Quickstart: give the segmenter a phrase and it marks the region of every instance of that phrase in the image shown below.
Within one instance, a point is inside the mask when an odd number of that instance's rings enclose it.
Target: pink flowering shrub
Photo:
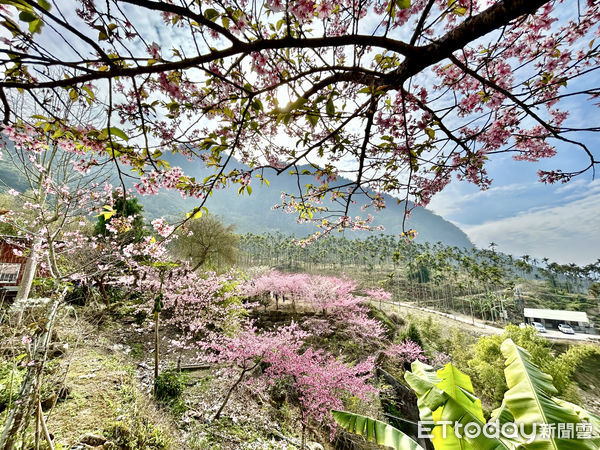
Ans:
[[[330,321],[328,320],[314,317],[304,320],[302,324],[303,329],[307,330],[314,336],[327,336],[333,334],[335,331]]]
[[[331,418],[330,409],[343,409],[343,398],[348,395],[352,395],[364,400],[377,392],[376,388],[367,383],[372,376],[373,364],[373,357],[353,366],[345,364],[327,352],[310,348],[302,353],[284,351],[278,354],[274,353],[269,355],[270,359],[266,359],[271,364],[265,373],[271,384],[279,380],[289,381],[292,385],[298,396],[302,414],[302,421],[305,425],[312,420],[320,423]]]
[[[246,309],[241,300],[241,292],[234,272],[218,275],[212,271],[202,274],[191,270],[188,265],[175,266],[166,270],[151,264],[146,265],[132,261],[130,265],[131,274],[122,276],[113,281],[112,285],[141,293],[142,302],[138,307],[139,311],[148,314],[152,312],[157,296],[162,293],[161,323],[174,327],[180,334],[179,338],[171,341],[172,346],[182,349],[197,349],[199,341],[209,334],[231,335],[237,332],[241,325],[241,320],[246,314]]]
[[[269,385],[283,383],[289,385],[297,395],[302,414],[303,424],[313,421],[320,423],[330,418],[330,409],[339,409],[343,407],[343,397],[353,395],[365,400],[378,391],[367,382],[372,377],[373,357],[353,366],[344,363],[325,351],[309,348],[301,350],[305,339],[310,335],[294,323],[274,331],[259,332],[254,326],[249,325],[233,337],[213,336],[213,340],[200,344],[207,353],[204,359],[212,362],[232,364],[238,371],[237,381],[232,385],[230,392],[240,383],[248,371],[263,363],[268,366],[260,378]]]
[[[296,301],[305,298],[308,291],[307,285],[310,278],[307,274],[285,274],[278,271],[270,271],[252,279],[244,284],[241,288],[243,293],[248,297],[265,297],[271,295],[275,298],[277,309],[279,305],[279,301],[285,302],[287,300],[291,301],[292,306],[295,307]]]
[[[427,358],[424,354],[422,347],[418,344],[408,339],[398,344],[390,344],[385,350],[385,354],[391,359],[393,363],[397,364],[405,369],[409,368],[411,363],[417,360],[424,362],[428,362]]]
[[[352,311],[347,311],[341,310],[336,318],[336,322],[350,338],[359,341],[364,339],[371,340],[382,340],[385,334],[385,330],[382,324],[376,319],[368,317],[366,308],[362,306]]]
[[[357,289],[357,284],[353,281],[346,278],[303,274],[287,274],[276,271],[272,271],[261,275],[245,283],[241,288],[244,295],[251,297],[259,297],[264,295],[271,294],[276,297],[276,308],[282,302],[290,299],[293,309],[298,304],[312,309],[324,315],[332,328],[346,333],[353,339],[362,339],[377,340],[383,338],[384,330],[381,324],[376,320],[368,317],[368,309],[364,304],[365,298],[353,294]],[[376,295],[383,296],[390,295],[380,289]]]
[[[379,289],[375,289],[367,290],[366,293],[369,297],[375,300],[380,301],[391,301],[392,299],[392,294],[384,290],[385,289],[377,288]]]
[[[238,334],[232,337],[220,336],[213,336],[212,340],[200,344],[202,348],[208,352],[204,359],[211,362],[232,364],[242,369],[250,367],[257,359],[268,361],[273,361],[278,357],[299,351],[308,333],[300,329],[293,321],[290,325],[280,328],[275,331],[265,331],[260,333],[258,329],[251,324],[242,329]]]

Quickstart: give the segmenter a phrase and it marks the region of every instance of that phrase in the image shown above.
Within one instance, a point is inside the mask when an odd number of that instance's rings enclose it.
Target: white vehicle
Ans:
[[[544,325],[542,323],[538,322],[532,322],[531,324],[533,325],[537,332],[538,331],[540,333],[546,333],[546,329]]]
[[[575,333],[571,326],[567,324],[560,324],[559,323],[558,328],[562,333],[567,334],[575,334]]]

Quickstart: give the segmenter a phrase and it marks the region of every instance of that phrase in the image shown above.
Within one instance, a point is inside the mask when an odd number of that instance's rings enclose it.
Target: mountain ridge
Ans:
[[[313,223],[298,223],[295,215],[271,209],[275,205],[281,203],[280,192],[297,192],[297,177],[286,174],[277,175],[274,171],[265,170],[264,176],[269,182],[269,186],[260,183],[258,179],[253,179],[251,195],[238,195],[236,188],[216,190],[206,203],[209,213],[216,215],[229,224],[235,224],[237,233],[248,233],[278,232],[300,236],[306,236],[319,230]],[[470,248],[474,246],[460,228],[436,214],[422,207],[415,207],[406,222],[406,227],[417,230],[419,234],[416,239],[419,242],[442,242],[447,245]],[[172,218],[190,211],[199,204],[199,200],[182,197],[178,192],[161,190],[157,196],[140,196],[140,201],[144,206],[146,216],[153,218],[163,216]],[[404,201],[398,202],[393,196],[383,194],[387,207],[381,211],[374,213],[374,225],[383,225],[385,234],[401,234],[404,214]],[[213,173],[199,163],[194,164],[182,156],[175,155],[168,158],[171,165],[181,167],[188,176],[202,179]],[[362,193],[362,199],[358,196],[357,204],[350,207],[349,216],[366,216],[367,212],[361,210],[359,205],[369,202]],[[353,237],[364,237],[373,232],[366,231],[351,231]],[[247,167],[236,161],[230,166],[247,171]],[[314,181],[314,177],[299,175],[306,178],[306,182]],[[350,180],[340,177],[338,182],[343,183]],[[307,167],[298,167],[300,173]]]
[[[298,223],[295,215],[273,210],[273,206],[281,203],[280,192],[297,192],[297,177],[286,174],[277,175],[274,171],[265,170],[265,177],[271,185],[261,184],[257,178],[251,185],[253,190],[250,196],[238,194],[235,188],[216,190],[206,203],[209,213],[219,216],[225,223],[234,224],[238,233],[261,233],[277,231],[299,237],[310,235],[319,229],[314,224],[308,223]],[[406,222],[406,228],[418,230],[417,242],[440,242],[452,246],[471,248],[472,244],[465,233],[457,226],[425,208],[415,207]],[[193,198],[183,198],[178,191],[169,191],[162,189],[157,195],[147,196],[139,196],[139,201],[144,207],[144,216],[148,221],[162,216],[173,219],[181,216],[197,207],[200,201]],[[404,214],[404,204],[388,194],[383,194],[387,207],[381,211],[374,213],[373,225],[383,225],[385,234],[401,234]],[[182,155],[169,155],[166,159],[173,166],[180,166],[188,176],[202,179],[213,173],[198,161],[192,162]],[[11,167],[9,162],[0,160],[0,179],[5,185],[6,189],[12,188],[22,191],[28,186]],[[358,204],[350,206],[349,216],[366,216],[367,212],[361,210],[359,205],[370,202],[363,194],[355,196]],[[362,238],[373,232],[365,231],[347,231],[351,238]],[[247,170],[247,167],[236,161],[232,161],[231,169]],[[314,177],[305,175],[298,175],[308,183],[314,182]],[[346,178],[340,177],[338,183],[349,182]],[[114,185],[121,184],[115,175]],[[299,173],[308,166],[298,168]]]

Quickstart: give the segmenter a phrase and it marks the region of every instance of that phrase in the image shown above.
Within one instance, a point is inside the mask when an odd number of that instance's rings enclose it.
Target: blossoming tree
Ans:
[[[261,363],[267,366],[260,378],[270,386],[280,382],[287,383],[297,395],[300,408],[302,425],[302,448],[304,448],[306,427],[312,423],[318,424],[331,422],[331,409],[343,407],[343,397],[354,396],[364,400],[376,393],[377,389],[367,382],[372,376],[374,362],[372,357],[353,365],[346,364],[329,353],[309,347],[303,349],[304,339],[310,335],[293,323],[272,332],[259,333],[251,324],[234,337],[220,337],[203,345],[209,352],[208,360],[232,364],[238,372],[232,385],[227,391],[223,401],[212,419],[218,419],[233,392],[250,372],[258,368]]]
[[[264,183],[265,169],[296,172],[299,164],[313,164],[306,171],[315,181],[283,196],[283,206],[307,220],[317,220],[326,232],[336,227],[369,226],[368,219],[349,218],[349,206],[364,193],[367,207],[376,210],[385,206],[381,193],[387,192],[424,206],[456,176],[486,188],[491,182],[486,171],[487,160],[496,153],[511,153],[516,160],[536,161],[562,152],[581,151],[580,166],[539,172],[542,182],[566,181],[595,167],[599,159],[590,143],[597,124],[570,120],[568,112],[574,101],[588,102],[590,109],[597,108],[599,43],[597,41],[600,3],[550,0],[381,0],[211,1],[184,3],[149,0],[70,1],[14,0],[0,6],[5,31],[1,51],[0,101],[4,126],[21,126],[28,118],[20,118],[6,101],[7,91],[18,91],[44,105],[44,92],[66,89],[74,101],[102,105],[107,113],[107,126],[79,125],[75,118],[64,122],[73,139],[88,141],[122,169],[129,166],[140,179],[138,190],[153,193],[163,185],[199,199],[198,213],[212,190],[236,182],[241,192],[251,193],[251,179]],[[188,177],[178,168],[171,168],[162,156],[167,150],[198,156],[216,172],[202,181]],[[33,125],[42,132],[57,114],[48,107]],[[231,168],[232,157],[248,165],[247,169]],[[157,43],[156,28],[171,41]],[[335,182],[342,173],[353,181]]]
[[[273,294],[276,299],[276,308],[279,309],[279,301],[290,297],[292,301],[292,308],[296,309],[297,303],[301,303],[304,308],[309,308],[322,315],[329,325],[333,325],[341,331],[358,340],[369,339],[379,340],[384,336],[384,329],[378,321],[369,317],[364,297],[354,295],[354,291],[357,290],[357,284],[347,278],[302,274],[289,274],[276,271],[271,271],[254,278],[245,283],[242,287],[243,294],[249,297],[257,297]]]
[[[9,126],[3,131],[11,142],[1,154],[11,167],[10,175],[20,180],[24,188],[22,193],[12,187],[6,192],[15,197],[15,208],[4,212],[0,220],[10,225],[17,235],[15,242],[19,253],[28,257],[16,298],[27,299],[39,265],[50,276],[60,279],[68,279],[75,269],[61,263],[61,259],[81,247],[88,222],[89,215],[100,209],[110,195],[111,188],[107,171],[98,167],[91,154],[77,151],[70,141],[39,133],[33,127],[15,128]],[[0,183],[7,188],[9,181],[1,177]]]

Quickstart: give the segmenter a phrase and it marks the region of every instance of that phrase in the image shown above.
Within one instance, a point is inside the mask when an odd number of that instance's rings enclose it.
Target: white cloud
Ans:
[[[523,212],[515,216],[472,226],[461,226],[476,245],[484,248],[492,241],[499,244],[499,250],[516,255],[529,254],[539,258],[546,257],[553,261],[563,263],[574,262],[578,264],[586,264],[594,261],[600,257],[600,228],[598,220],[600,216],[600,192],[595,192],[590,195],[563,205],[540,210]]]
[[[588,197],[592,195],[600,193],[600,179],[596,179],[575,189],[575,192],[568,191],[570,194],[563,199],[567,201],[571,201],[579,199],[583,197]],[[561,191],[557,190],[556,193],[561,193],[566,191]]]
[[[428,208],[445,217],[452,215],[456,216],[459,213],[464,210],[465,206],[474,205],[482,205],[485,200],[496,196],[499,198],[509,195],[514,195],[518,192],[531,190],[538,183],[517,183],[500,186],[495,186],[486,190],[480,190],[472,185],[466,185],[464,182],[461,186],[457,181],[448,186],[445,190],[437,194],[432,200]],[[474,190],[474,192],[467,192]]]
[[[589,183],[586,179],[577,179],[558,187],[555,191],[557,193],[562,193],[571,191],[584,187]]]

